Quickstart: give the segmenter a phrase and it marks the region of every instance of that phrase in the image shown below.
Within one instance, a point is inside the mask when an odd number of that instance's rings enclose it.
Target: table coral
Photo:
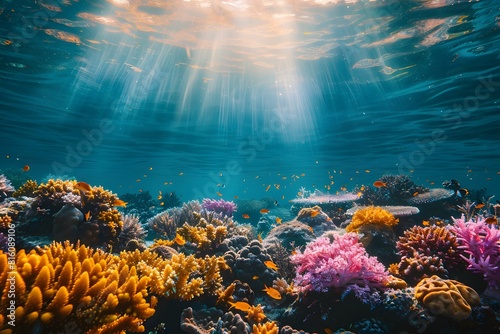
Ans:
[[[475,290],[457,281],[453,280],[442,279],[437,276],[422,279],[415,287],[415,298],[424,304],[433,314],[448,317],[458,321],[465,319],[471,314],[471,306],[480,305],[480,298]]]
[[[368,225],[374,225],[380,227],[385,227],[389,228],[398,224],[399,220],[394,217],[390,212],[380,207],[376,206],[369,206],[355,212],[352,218],[352,222],[346,227],[346,232],[357,232],[361,226]]]

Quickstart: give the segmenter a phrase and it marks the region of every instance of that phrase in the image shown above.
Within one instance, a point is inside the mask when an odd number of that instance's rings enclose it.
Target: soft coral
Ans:
[[[299,287],[304,291],[312,290],[325,292],[332,288],[337,288],[344,289],[350,286],[355,285],[372,288],[376,287],[381,288],[386,283],[388,276],[384,266],[374,257],[368,255],[360,242],[356,233],[347,233],[340,236],[336,236],[333,241],[326,237],[320,237],[308,244],[303,253],[298,253],[291,256],[292,263],[296,265],[296,277],[295,281]]]
[[[460,245],[459,248],[464,250],[468,257],[461,255],[469,264],[468,269],[483,275],[489,286],[496,289],[500,289],[500,230],[494,225],[487,224],[484,217],[479,215],[474,219],[467,221],[463,215],[458,219],[453,218],[455,223],[450,229],[456,234]]]

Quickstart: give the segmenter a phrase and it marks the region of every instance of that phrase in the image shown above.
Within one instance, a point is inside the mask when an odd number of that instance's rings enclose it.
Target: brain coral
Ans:
[[[437,276],[422,279],[415,288],[415,298],[424,304],[433,314],[445,316],[457,320],[462,320],[468,317],[471,312],[471,306],[480,305],[480,298],[475,290],[457,281],[442,279]]]
[[[368,225],[375,225],[379,227],[391,227],[398,224],[399,220],[394,217],[390,212],[380,207],[376,206],[370,206],[356,211],[352,218],[352,222],[346,227],[346,232],[357,232],[361,226]]]

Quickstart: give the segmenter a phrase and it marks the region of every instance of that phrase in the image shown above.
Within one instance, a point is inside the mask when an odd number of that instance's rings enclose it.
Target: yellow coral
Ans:
[[[28,180],[12,194],[12,196],[17,198],[18,197],[24,196],[31,197],[35,197],[35,192],[38,188],[38,183],[34,180]]]
[[[16,271],[12,272],[7,265],[0,266],[2,270],[0,277],[12,277],[15,282],[15,298],[16,332],[32,332],[37,325],[56,331],[70,332],[77,327],[87,333],[105,333],[107,329],[114,333],[123,333],[127,330],[145,330],[141,323],[155,312],[143,298],[148,295],[149,277],[138,277],[135,267],[129,267],[118,257],[82,246],[75,248],[68,244],[54,243],[42,249],[34,250],[27,254],[23,249],[17,253],[15,263]],[[9,289],[9,279],[0,280],[0,288],[3,292],[0,307],[0,314],[7,314],[7,306],[10,302]],[[7,255],[0,252],[0,264],[7,264]],[[0,332],[11,328],[5,321],[0,328]]]
[[[33,192],[35,196],[48,197],[58,194],[63,193],[61,194],[72,193],[78,196],[79,192],[76,188],[76,180],[59,180],[51,179],[44,183],[40,184],[37,189]]]
[[[256,306],[251,306],[249,310],[247,312],[247,319],[252,323],[260,323],[266,319],[266,315],[264,314],[262,306],[259,304]]]
[[[415,298],[421,302],[434,314],[441,315],[458,320],[462,320],[468,317],[471,312],[471,306],[480,305],[480,298],[475,290],[457,281],[443,279],[435,275],[431,277],[422,279],[415,287]]]
[[[346,232],[357,232],[363,226],[370,225],[374,225],[377,227],[391,227],[398,224],[399,220],[394,217],[390,212],[380,207],[374,206],[369,206],[362,209],[357,210],[353,216],[352,221],[346,228]]]

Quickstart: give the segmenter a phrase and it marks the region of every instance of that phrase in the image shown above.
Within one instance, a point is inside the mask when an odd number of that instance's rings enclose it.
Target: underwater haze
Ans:
[[[418,0],[414,1],[344,0],[249,1],[47,0],[39,1],[17,0],[0,3],[0,118],[3,138],[0,147],[0,170],[20,170],[29,165],[29,178],[70,177],[120,193],[144,191],[175,191],[183,201],[207,197],[224,199],[273,197],[282,202],[294,198],[301,187],[333,193],[376,181],[384,174],[408,174],[417,184],[439,187],[444,180],[457,179],[466,189],[486,189],[493,195],[500,185],[500,4],[496,1]]]

